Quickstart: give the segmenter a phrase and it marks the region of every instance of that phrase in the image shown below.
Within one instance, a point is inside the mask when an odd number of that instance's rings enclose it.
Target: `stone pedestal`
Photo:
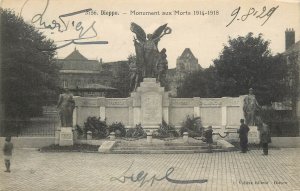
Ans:
[[[163,115],[163,100],[165,92],[163,87],[161,87],[159,83],[157,83],[155,78],[144,78],[143,83],[142,81],[135,94],[135,95],[140,101],[140,107],[141,105],[140,113],[139,118],[140,116],[140,121],[142,125],[145,129],[149,129],[158,128],[160,123],[162,123]]]
[[[74,139],[72,129],[72,127],[61,127],[60,134],[59,142],[59,146],[72,146],[74,143]]]
[[[257,126],[249,126],[250,130],[248,133],[248,142],[250,143],[254,143],[258,144],[260,141],[259,133],[258,128]]]
[[[56,129],[58,130],[55,130],[55,145],[58,145],[59,144],[60,136],[60,129]]]

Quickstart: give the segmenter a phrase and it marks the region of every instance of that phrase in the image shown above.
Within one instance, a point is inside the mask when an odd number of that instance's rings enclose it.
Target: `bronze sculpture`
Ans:
[[[163,72],[157,70],[161,69],[161,64],[167,64],[166,59],[165,50],[165,48],[163,53],[160,53],[157,46],[159,41],[164,35],[169,34],[171,33],[171,29],[165,24],[156,29],[153,34],[149,34],[147,35],[141,27],[135,23],[131,23],[131,31],[136,34],[136,39],[134,36],[134,42],[136,54],[136,65],[138,73],[137,72],[139,81],[141,81],[143,77],[144,78],[157,78],[159,74],[163,74]]]
[[[73,99],[73,96],[68,89],[66,89],[64,94],[60,94],[58,102],[57,107],[59,110],[59,114],[62,128],[63,127],[72,127],[73,123],[73,111],[75,107],[75,103]]]
[[[244,99],[243,112],[244,110],[245,123],[250,126],[254,126],[255,125],[255,121],[259,110],[260,110],[260,107],[256,99],[254,93],[253,95],[253,90],[251,87],[249,90],[249,93]]]

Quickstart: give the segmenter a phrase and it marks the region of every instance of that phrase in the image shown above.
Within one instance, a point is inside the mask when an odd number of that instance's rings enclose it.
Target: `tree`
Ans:
[[[182,84],[178,87],[177,92],[178,97],[215,97],[214,92],[215,92],[214,85],[214,72],[215,72],[213,67],[209,67],[209,68],[202,70],[196,71],[186,76]]]
[[[285,95],[286,87],[284,80],[287,73],[287,68],[282,56],[280,55],[273,56],[269,48],[270,42],[263,39],[262,34],[259,34],[256,38],[253,33],[249,33],[244,37],[240,36],[234,39],[229,37],[228,45],[225,45],[219,57],[213,61],[214,65],[207,69],[202,73],[200,72],[186,79],[188,81],[183,84],[189,84],[189,81],[197,81],[187,90],[194,96],[222,97],[225,96],[236,96],[248,94],[248,89],[252,87],[255,91],[255,93],[260,104],[269,104],[273,101],[281,101]],[[205,88],[211,91],[206,90],[206,93],[200,92],[196,92],[200,89],[205,89]],[[181,88],[186,89],[186,86]],[[189,78],[194,78],[193,80]]]
[[[256,38],[253,33],[249,33],[244,37],[239,36],[238,38],[234,39],[229,38],[228,45],[225,45],[223,50],[221,53],[219,58],[214,60],[214,64],[216,72],[216,87],[220,90],[216,93],[220,96],[239,96],[247,93],[249,88],[254,88],[259,101],[263,104],[268,104],[273,101],[280,100],[283,98],[286,89],[284,81],[287,72],[285,63],[281,55],[272,56],[269,46],[270,42],[263,39],[260,33]]]
[[[111,86],[117,89],[119,91],[115,92],[110,92],[106,94],[106,97],[124,97],[122,98],[128,97],[130,92],[129,91],[130,87],[129,82],[130,84],[129,75],[129,70],[128,61],[119,61],[118,63],[114,63],[116,64],[120,67],[116,68],[115,74],[112,75],[112,77]]]
[[[2,53],[1,68],[1,101],[3,106],[5,119],[24,119],[41,114],[42,106],[47,104],[50,100],[57,99],[57,90],[58,70],[53,61],[55,52],[50,50],[55,48],[53,41],[48,39],[40,32],[32,26],[24,22],[24,20],[20,17],[15,15],[12,11],[4,9],[0,9],[1,25],[1,49]],[[47,49],[50,51],[41,51]]]

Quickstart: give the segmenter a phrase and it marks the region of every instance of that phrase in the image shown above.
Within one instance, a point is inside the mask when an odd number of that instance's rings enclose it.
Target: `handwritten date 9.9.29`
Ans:
[[[233,10],[231,14],[232,18],[232,20],[225,26],[227,27],[231,25],[234,21],[246,21],[249,17],[250,16],[254,17],[258,19],[262,19],[263,21],[264,22],[260,25],[262,26],[268,21],[273,14],[279,7],[279,4],[278,6],[270,8],[271,9],[267,10],[266,6],[263,6],[261,10],[260,8],[259,10],[252,7],[253,8],[250,8],[246,14],[241,13],[241,6],[240,6]]]

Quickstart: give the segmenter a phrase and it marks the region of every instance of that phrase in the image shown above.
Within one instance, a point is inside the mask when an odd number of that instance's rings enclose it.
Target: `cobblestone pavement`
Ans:
[[[116,154],[80,153],[43,153],[33,150],[18,149],[14,151],[11,173],[6,173],[3,162],[0,169],[0,190],[31,190],[35,191],[62,190],[131,190],[214,190],[229,191],[236,190],[241,191],[260,190],[265,191],[296,190],[300,190],[300,148],[296,149],[284,149],[278,150],[272,149],[269,156],[263,156],[261,150],[253,150],[245,154],[239,152],[186,154],[147,154],[143,155],[127,154],[122,155]],[[194,180],[207,179],[206,183],[183,184],[171,183],[173,179],[180,180]],[[125,183],[119,182],[124,180],[124,176],[130,177],[134,174],[133,179],[125,178]],[[151,181],[154,175],[158,180]],[[164,179],[168,170],[167,176],[169,180]],[[169,167],[174,167],[174,172],[171,168],[168,172]],[[4,156],[0,155],[1,162]],[[119,181],[111,177],[119,178]],[[143,177],[145,181],[143,185]],[[144,174],[139,172],[144,171]]]

